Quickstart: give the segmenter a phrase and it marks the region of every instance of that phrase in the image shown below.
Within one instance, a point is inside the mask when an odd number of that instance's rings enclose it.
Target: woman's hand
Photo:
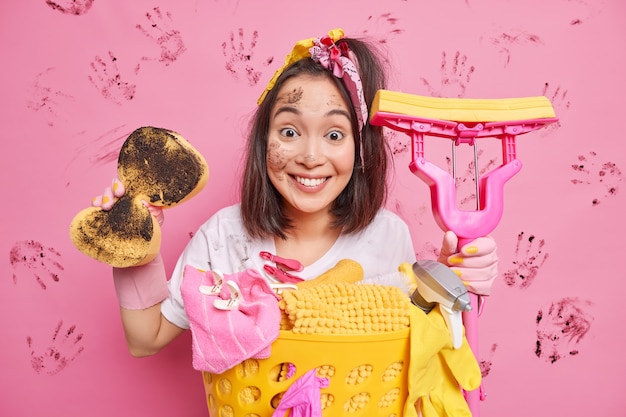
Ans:
[[[488,236],[478,238],[458,248],[458,238],[454,232],[449,231],[444,234],[440,255],[438,261],[448,266],[457,274],[467,287],[469,291],[479,295],[490,295],[492,284],[498,274],[498,258],[496,252],[497,246],[494,239]]]
[[[121,181],[116,176],[112,182],[111,186],[105,188],[103,194],[93,198],[91,204],[94,207],[99,207],[106,211],[111,210],[111,209],[116,201],[125,194],[125,188]],[[159,224],[162,225],[164,221],[164,215],[162,207],[155,206],[150,204],[146,201],[142,199],[142,204],[148,209],[152,216],[156,218]]]

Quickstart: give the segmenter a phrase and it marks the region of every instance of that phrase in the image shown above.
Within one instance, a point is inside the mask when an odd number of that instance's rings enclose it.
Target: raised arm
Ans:
[[[161,313],[161,303],[169,294],[165,269],[161,256],[159,253],[153,260],[144,265],[121,268],[113,267],[113,280],[121,311],[121,318],[129,351],[133,356],[140,357],[156,354],[185,330],[166,320]],[[125,195],[125,188],[119,179],[115,178],[110,187],[105,188],[103,195],[96,197],[92,202],[93,206],[100,207],[104,210],[111,210],[115,201]],[[149,204],[144,201],[143,203],[157,222],[161,226],[164,220],[163,208]]]
[[[159,255],[154,260],[145,265],[127,268],[113,268],[113,277],[116,291],[121,309],[121,317],[128,348],[131,354],[136,357],[148,356],[158,352],[185,330],[168,321],[161,313],[161,302],[168,296],[168,290],[165,271],[161,256]]]

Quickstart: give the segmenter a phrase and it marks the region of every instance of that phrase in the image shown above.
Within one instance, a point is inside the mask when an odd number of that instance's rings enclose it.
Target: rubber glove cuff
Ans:
[[[161,255],[159,253],[156,258],[144,265],[134,267],[122,268],[113,268],[113,279],[116,292],[120,306],[129,310],[140,310],[145,309],[161,302],[168,296],[169,292],[165,272]]]

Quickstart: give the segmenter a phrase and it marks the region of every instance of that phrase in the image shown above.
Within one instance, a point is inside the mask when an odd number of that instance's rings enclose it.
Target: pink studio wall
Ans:
[[[622,133],[626,39],[626,8],[621,0],[444,0],[436,2],[413,0],[345,0],[329,3],[295,1],[211,0],[177,1],[31,0],[0,3],[0,36],[2,71],[0,115],[4,132],[0,155],[4,199],[0,219],[0,324],[2,331],[0,362],[0,416],[207,416],[201,377],[191,368],[190,340],[187,334],[153,358],[132,359],[126,350],[109,268],[78,253],[68,238],[69,220],[106,186],[115,173],[117,152],[129,132],[145,124],[178,130],[204,154],[212,170],[209,184],[199,196],[166,214],[163,254],[169,269],[196,227],[219,207],[235,202],[244,133],[258,96],[297,39],[320,35],[334,27],[343,27],[349,35],[368,36],[387,48],[394,73],[392,88],[411,93],[446,97],[493,98],[547,95],[561,120],[557,125],[519,137],[517,151],[525,167],[505,187],[505,214],[493,234],[499,243],[500,274],[480,321],[480,356],[488,398],[481,406],[483,416],[622,415],[626,400],[620,389],[626,369],[623,351],[623,312],[625,285],[622,272],[626,162]],[[389,132],[397,169],[388,205],[409,223],[419,256],[432,257],[442,238],[430,211],[428,188],[409,171],[409,137]],[[461,204],[472,204],[470,161],[462,158],[456,168],[461,181]],[[498,165],[499,151],[485,141],[480,150],[480,168],[483,173]],[[426,157],[444,163],[450,149],[429,138]]]

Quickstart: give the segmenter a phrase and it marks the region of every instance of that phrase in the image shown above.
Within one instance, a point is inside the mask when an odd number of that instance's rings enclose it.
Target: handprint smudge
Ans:
[[[53,9],[58,11],[64,14],[75,15],[84,15],[89,11],[92,6],[95,0],[72,0],[58,1],[46,0],[46,4]]]
[[[226,42],[222,43],[223,54],[226,59],[225,68],[237,80],[243,71],[248,80],[249,85],[253,86],[257,84],[262,74],[261,71],[257,70],[252,63],[259,34],[257,30],[253,30],[252,39],[247,47],[244,44],[244,32],[242,28],[238,29],[238,41],[235,41],[235,35],[232,31],[230,34],[230,45]],[[268,57],[262,65],[267,66],[273,62],[274,57]]]
[[[399,135],[397,131],[388,128],[384,128],[384,135],[387,143],[388,143],[393,155],[396,156],[408,152],[410,149],[410,136],[403,134]]]
[[[84,335],[81,333],[76,334],[76,325],[71,325],[65,330],[61,331],[64,322],[61,319],[54,330],[50,345],[42,353],[38,354],[33,347],[33,340],[31,336],[27,336],[27,345],[30,350],[31,360],[31,364],[35,372],[39,374],[44,373],[51,375],[57,374],[65,369],[85,348],[81,344]]]
[[[423,220],[429,212],[430,207],[428,202],[424,201],[419,205],[410,205],[411,210],[409,215],[405,214],[401,200],[395,199],[390,203],[393,204],[393,211],[408,223],[423,226]],[[434,245],[430,242],[426,242],[418,253],[422,254],[422,258],[429,258],[434,254],[436,258],[439,254],[439,247]]]
[[[404,33],[404,29],[397,27],[399,19],[395,17],[390,13],[388,12],[375,17],[371,15],[367,17],[368,25],[373,27],[370,29],[366,29],[361,33],[364,35],[370,35],[374,36],[380,44],[386,44],[394,37],[403,33]],[[380,24],[384,27],[379,30]]]
[[[124,100],[128,101],[133,99],[135,95],[136,85],[123,81],[116,63],[117,59],[111,51],[108,52],[110,63],[105,62],[101,57],[96,56],[95,61],[90,64],[94,74],[87,76],[91,82],[105,98],[114,102],[120,105]]]
[[[468,65],[468,57],[459,51],[456,51],[451,63],[448,62],[448,57],[445,51],[443,51],[440,69],[441,71],[440,87],[435,87],[425,78],[420,79],[423,84],[428,90],[428,95],[436,97],[451,97],[460,98],[464,97],[467,86],[476,68],[472,65]]]
[[[65,269],[57,260],[61,256],[59,252],[52,248],[47,248],[39,242],[32,240],[26,240],[24,241],[18,241],[11,250],[9,255],[10,263],[14,270],[13,277],[13,282],[17,284],[17,269],[21,267],[27,269],[34,277],[39,286],[43,289],[47,289],[47,285],[45,281],[59,282],[59,277],[58,272]]]
[[[513,263],[513,267],[504,273],[505,284],[511,287],[517,286],[523,289],[527,288],[532,284],[540,269],[548,258],[549,254],[542,251],[545,244],[544,239],[538,239],[533,235],[528,236],[526,240],[524,232],[520,232],[517,237],[517,241],[515,251],[515,255],[516,259]],[[524,241],[527,243],[523,253],[520,247]]]
[[[97,138],[95,142],[99,143],[104,142],[97,152],[88,159],[95,165],[103,165],[117,160],[119,155],[119,150],[130,133],[131,132],[125,131],[119,134],[118,130],[123,127],[122,125],[120,128],[116,128],[109,131]],[[88,145],[88,150],[94,150],[93,142]],[[108,139],[105,142],[104,139]]]
[[[551,304],[545,313],[543,308],[539,310],[536,318],[537,330],[537,337],[535,349],[536,356],[550,363],[554,363],[567,355],[572,356],[579,354],[577,346],[590,329],[593,318],[582,309],[592,304],[588,301],[584,301],[577,298],[563,298]]]
[[[491,42],[497,49],[498,53],[504,57],[504,67],[508,66],[511,61],[513,49],[522,45],[530,44],[531,45],[538,45],[543,43],[539,36],[522,30],[516,30],[511,33],[503,32],[497,35],[491,37]]]
[[[573,26],[577,25],[581,25],[583,22],[587,22],[593,18],[598,12],[598,8],[590,2],[583,0],[562,0],[568,5],[564,6],[562,15],[568,18],[573,15],[584,16],[582,17],[577,17],[570,19],[569,24]]]
[[[588,185],[592,184],[592,180],[602,185],[605,191],[604,197],[613,197],[619,192],[618,184],[624,180],[621,170],[612,162],[596,163],[598,156],[596,152],[590,151],[587,156],[583,155],[578,155],[578,163],[571,165],[571,168],[578,173],[585,176],[585,179],[576,178],[571,180],[571,183],[575,185],[583,184]],[[597,197],[592,200],[592,206],[600,205],[601,199]],[[589,179],[593,174],[597,176]]]
[[[52,117],[47,122],[49,126],[54,126],[55,120],[60,118],[59,109],[63,107],[64,102],[75,99],[70,95],[66,94],[59,90],[55,89],[49,85],[50,81],[47,79],[54,70],[54,68],[48,68],[40,74],[38,74],[33,85],[31,98],[27,100],[27,108],[38,112],[43,111]]]
[[[485,158],[483,149],[476,150],[476,159],[481,162],[482,166],[478,170],[476,174],[476,162],[473,160],[469,163],[466,170],[460,175],[456,175],[455,182],[457,197],[457,202],[460,208],[469,209],[480,209],[483,207],[478,207],[477,202],[478,198],[476,188],[477,180],[487,173],[494,169],[498,164],[497,158]],[[453,165],[453,161],[451,157],[446,157],[446,162],[449,174],[453,174],[455,170]]]
[[[551,86],[547,81],[543,88],[542,95],[549,98],[557,114],[558,115],[570,109],[571,103],[568,97],[568,90],[558,85],[555,87]],[[555,123],[551,123],[541,130],[544,136],[557,130],[561,127],[560,120]]]
[[[81,140],[80,146],[76,148],[73,156],[65,168],[65,172],[71,171],[72,167],[76,164],[81,164],[80,171],[85,169],[84,162],[88,168],[101,166],[116,162],[118,158],[120,148],[132,130],[128,130],[127,126],[122,125],[109,130],[102,134],[94,140],[90,139]],[[76,175],[70,172],[67,176],[73,179]],[[67,180],[66,186],[71,185],[71,180]]]
[[[416,248],[416,258],[419,259],[433,259],[433,258],[437,259],[441,253],[441,249],[437,246],[430,242],[425,242],[420,248]]]
[[[492,344],[490,351],[490,359],[481,359],[479,363],[479,365],[481,372],[483,378],[484,378],[488,376],[493,366],[492,359],[495,354],[496,349],[497,351],[498,345],[496,344]]]
[[[145,15],[148,21],[149,25],[146,30],[141,24],[137,24],[136,28],[149,38],[155,41],[161,47],[161,54],[157,61],[164,63],[167,66],[177,60],[180,55],[186,51],[186,47],[183,41],[179,30],[170,28],[172,21],[172,14],[168,11],[163,15],[159,7],[153,7],[153,13],[147,12]],[[152,60],[153,58],[144,57],[143,60]]]

